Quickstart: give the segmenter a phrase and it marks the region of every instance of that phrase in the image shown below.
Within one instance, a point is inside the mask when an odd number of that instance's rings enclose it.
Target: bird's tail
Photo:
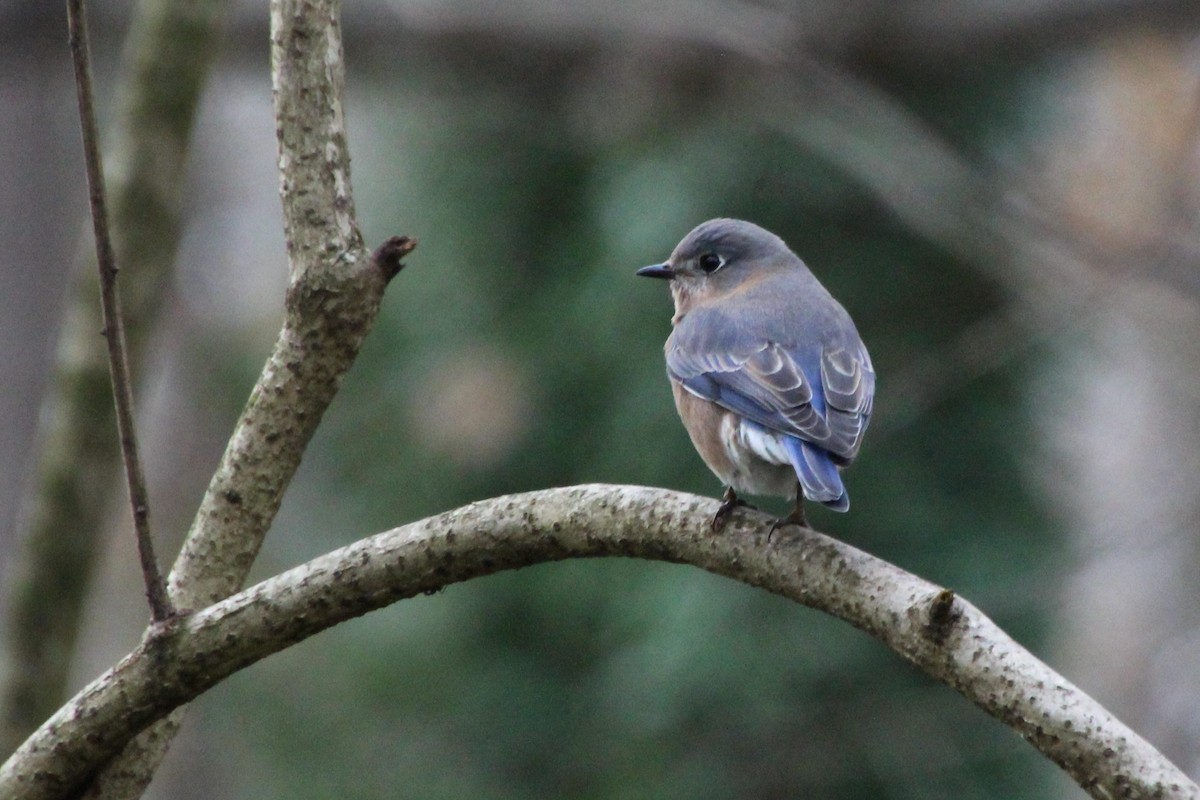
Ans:
[[[821,503],[835,511],[844,512],[849,509],[849,498],[841,479],[839,470],[828,453],[819,447],[803,440],[789,436],[784,438],[785,447],[790,461],[795,470],[805,498]]]

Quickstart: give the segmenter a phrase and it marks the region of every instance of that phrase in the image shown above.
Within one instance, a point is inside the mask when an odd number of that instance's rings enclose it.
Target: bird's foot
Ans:
[[[711,527],[714,532],[721,532],[728,522],[734,510],[740,507],[757,511],[756,507],[738,497],[733,487],[727,487],[722,497],[722,502],[711,522]]]
[[[768,532],[768,542],[770,542],[773,535],[777,529],[787,525],[795,525],[802,528],[807,528],[808,525],[804,509],[802,496],[798,496],[795,506],[792,512],[785,516],[777,518],[772,524]]]

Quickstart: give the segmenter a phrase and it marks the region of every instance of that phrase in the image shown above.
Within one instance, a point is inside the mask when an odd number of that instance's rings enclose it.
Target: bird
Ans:
[[[804,507],[805,498],[844,513],[850,504],[840,471],[856,459],[872,414],[876,377],[870,356],[849,314],[780,237],[749,221],[721,218],[699,224],[682,239],[666,262],[641,268],[635,275],[669,281],[674,303],[673,327],[664,347],[667,371],[678,413],[700,457],[726,487],[711,527],[720,532],[736,508],[749,505],[739,493],[794,498],[794,510],[773,523],[769,535],[785,524],[808,527]]]

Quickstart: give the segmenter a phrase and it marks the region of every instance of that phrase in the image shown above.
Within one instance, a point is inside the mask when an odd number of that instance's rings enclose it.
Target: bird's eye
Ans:
[[[706,253],[698,258],[698,266],[706,273],[712,273],[724,266],[725,262],[723,258],[714,253]]]

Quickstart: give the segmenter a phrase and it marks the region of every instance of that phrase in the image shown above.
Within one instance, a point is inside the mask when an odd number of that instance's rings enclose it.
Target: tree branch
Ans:
[[[179,609],[201,609],[241,588],[308,443],[375,320],[387,284],[401,268],[400,259],[415,247],[415,240],[396,236],[372,254],[366,250],[355,220],[342,101],[344,73],[338,0],[274,0],[271,7],[273,88],[283,203],[290,269],[284,325],[213,476],[168,581],[169,593]],[[178,712],[144,732],[100,782],[114,785],[95,785],[86,796],[111,800],[138,796],[157,767],[182,719]]]
[[[110,235],[105,186],[94,104],[85,0],[67,0],[69,40],[73,63],[100,285],[101,302],[113,398],[140,563],[147,597],[154,621],[163,621],[175,612],[167,595],[155,553],[149,525],[149,502],[144,473],[139,455],[134,420],[132,388],[118,282],[118,269]]]
[[[285,324],[236,427],[169,578],[169,589],[179,609],[201,608],[230,595],[242,585],[308,443],[375,318],[387,282],[403,268],[399,261],[417,245],[410,237],[393,237],[358,265],[331,263],[308,273],[321,276],[324,286],[317,291],[307,279],[292,282]],[[135,738],[115,762],[97,777],[84,797],[115,800],[140,796],[166,752],[182,720],[181,709]],[[345,268],[340,277],[325,274],[326,268]]]
[[[337,2],[315,3],[302,0],[277,0],[272,5],[272,55],[282,197],[291,276],[287,294],[285,323],[206,493],[169,580],[171,594],[182,607],[198,608],[233,593],[241,586],[308,443],[374,321],[388,281],[399,269],[382,247],[378,259],[365,249],[354,216],[342,105],[342,48]]]
[[[107,355],[96,332],[102,328],[94,267],[79,262],[74,272],[82,277],[72,291],[52,382],[44,403],[35,486],[19,548],[11,555],[6,584],[8,673],[0,693],[3,718],[0,751],[10,752],[65,700],[66,677],[79,618],[114,485],[109,477],[119,453],[111,406]],[[179,234],[180,179],[198,99],[210,67],[229,0],[138,0],[133,9],[117,91],[118,103],[105,160],[111,207],[111,232],[122,271],[123,315],[135,381],[137,362],[162,303]]]
[[[825,535],[807,529],[767,541],[770,518],[755,511],[737,515],[721,536],[712,535],[707,524],[715,509],[713,500],[665,490],[628,486],[586,485],[507,496],[479,502],[356,542],[275,577],[164,628],[63,707],[0,768],[0,795],[13,800],[51,800],[64,796],[141,728],[245,666],[329,627],[401,599],[507,569],[577,557],[625,556],[690,564],[778,594],[852,623],[1014,729],[1097,798],[1198,798],[1200,789],[1149,744],[1010,638],[976,608],[952,593]]]

